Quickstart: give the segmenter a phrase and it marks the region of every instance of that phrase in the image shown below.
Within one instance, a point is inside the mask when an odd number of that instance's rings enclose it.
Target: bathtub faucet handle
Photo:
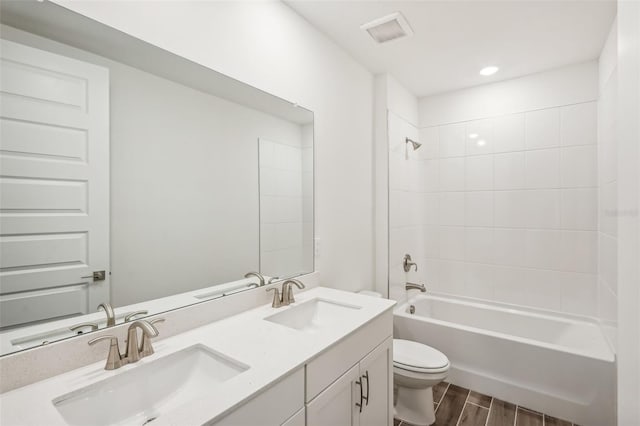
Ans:
[[[413,266],[415,269],[416,273],[418,269],[417,263],[413,262],[410,254],[405,254],[404,258],[403,259],[403,267],[405,272],[409,272]]]

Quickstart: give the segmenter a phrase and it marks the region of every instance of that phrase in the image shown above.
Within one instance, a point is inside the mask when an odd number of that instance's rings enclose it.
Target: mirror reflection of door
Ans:
[[[109,298],[109,78],[107,69],[8,41],[2,39],[1,60],[0,160],[1,164],[0,199],[0,325],[1,329],[89,313]],[[93,280],[93,271],[105,271],[105,280]]]

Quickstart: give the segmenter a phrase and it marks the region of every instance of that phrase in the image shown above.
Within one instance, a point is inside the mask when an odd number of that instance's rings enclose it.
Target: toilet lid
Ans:
[[[400,339],[394,339],[393,344],[393,351],[394,365],[401,369],[417,371],[427,371],[440,370],[449,366],[449,360],[443,353],[431,347],[417,342]]]

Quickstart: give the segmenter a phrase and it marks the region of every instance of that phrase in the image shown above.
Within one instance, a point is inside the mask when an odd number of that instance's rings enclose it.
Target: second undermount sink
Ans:
[[[214,351],[203,345],[195,345],[144,365],[137,366],[112,377],[56,398],[52,402],[67,422],[71,425],[142,425],[148,423],[183,404],[200,397],[226,381],[248,369],[247,365]]]
[[[355,312],[361,308],[360,306],[345,304],[335,301],[319,298],[315,298],[297,305],[294,305],[282,311],[265,318],[265,320],[283,325],[288,327],[307,332],[313,332],[328,326],[338,324],[351,317]]]

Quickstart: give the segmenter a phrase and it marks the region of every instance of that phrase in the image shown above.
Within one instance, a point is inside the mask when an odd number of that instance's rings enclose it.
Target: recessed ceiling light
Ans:
[[[477,142],[477,146],[484,146],[486,143],[486,141],[481,139],[482,140],[478,140]]]
[[[484,76],[489,76],[494,74],[500,69],[496,66],[488,66],[480,70],[480,74]]]
[[[471,133],[467,136],[471,139],[476,139],[479,135],[476,133]]]

